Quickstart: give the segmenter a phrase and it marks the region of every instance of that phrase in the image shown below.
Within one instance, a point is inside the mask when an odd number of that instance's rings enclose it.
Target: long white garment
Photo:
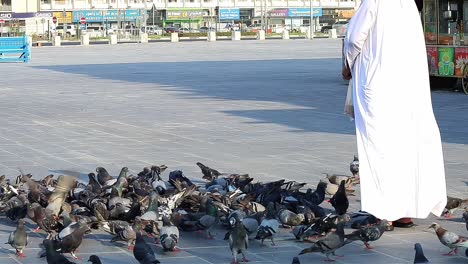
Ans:
[[[360,164],[362,210],[369,212],[382,219],[393,221],[404,217],[425,218],[431,213],[440,216],[446,204],[446,185],[442,149],[439,129],[435,120],[432,107],[425,42],[420,18],[414,0],[364,0],[349,24],[344,47],[344,55],[351,69],[354,95],[355,120]]]

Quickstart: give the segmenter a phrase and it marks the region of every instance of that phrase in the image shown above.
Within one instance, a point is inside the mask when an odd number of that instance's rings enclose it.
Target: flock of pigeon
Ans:
[[[18,258],[26,257],[22,251],[28,246],[28,234],[25,225],[26,217],[37,224],[36,232],[43,231],[46,235],[40,257],[45,257],[49,264],[64,264],[73,263],[62,254],[68,253],[75,259],[80,259],[74,254],[82,243],[85,235],[97,229],[113,234],[111,241],[125,241],[137,261],[142,264],[160,263],[151,247],[146,243],[144,236],[153,237],[165,251],[181,251],[177,246],[180,239],[180,232],[203,232],[208,239],[213,239],[212,229],[221,226],[226,228],[224,239],[228,241],[234,263],[247,262],[246,253],[250,240],[254,238],[263,245],[265,240],[269,240],[273,246],[280,227],[290,228],[297,240],[309,242],[311,246],[301,251],[299,255],[318,251],[325,255],[327,260],[331,260],[330,255],[336,256],[336,250],[354,241],[362,241],[367,248],[372,248],[369,242],[378,240],[389,227],[388,221],[377,218],[365,212],[348,213],[349,202],[347,197],[354,192],[353,187],[359,183],[359,162],[356,156],[349,166],[352,176],[340,175],[326,175],[325,179],[319,182],[315,190],[309,189],[302,191],[307,183],[282,180],[267,182],[256,182],[247,174],[233,174],[223,173],[197,162],[206,184],[195,184],[179,170],[171,171],[167,180],[161,179],[161,174],[167,169],[166,165],[146,167],[136,175],[128,175],[128,168],[122,168],[118,177],[111,176],[105,168],[98,167],[95,173],[88,173],[89,181],[86,185],[72,176],[60,175],[55,180],[53,175],[49,175],[40,180],[33,179],[32,175],[22,173],[13,181],[0,176],[0,210],[8,219],[17,222],[17,229],[11,233],[7,242],[15,249]],[[440,242],[451,249],[450,254],[456,254],[459,247],[468,247],[468,238],[443,229],[438,223],[431,226],[435,230]],[[450,197],[446,208],[449,215],[467,201]],[[415,244],[415,263],[428,263],[420,244]],[[95,264],[102,263],[98,256],[93,255],[87,260]],[[346,234],[344,227],[349,224],[356,230]],[[321,207],[322,202],[329,202],[334,210]],[[468,208],[463,215],[468,227]],[[294,256],[293,264],[300,263],[299,258]]]

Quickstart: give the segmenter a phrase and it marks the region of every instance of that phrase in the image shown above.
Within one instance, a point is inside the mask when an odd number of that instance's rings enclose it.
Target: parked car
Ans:
[[[76,27],[75,25],[67,25],[67,27],[65,35],[66,37],[75,36],[76,36],[77,32]],[[64,26],[62,25],[58,25],[57,27],[56,25],[55,31],[59,36],[63,36],[64,34]]]
[[[345,20],[347,21],[339,21],[333,24],[332,28],[337,30],[336,31],[338,36],[342,36],[346,35],[346,32],[349,21]]]
[[[165,28],[164,29],[165,33],[175,33],[179,32],[179,29],[175,27],[167,27]]]
[[[179,32],[182,33],[197,33],[200,31],[197,29],[189,28],[185,27],[181,27],[180,29],[179,27]]]
[[[204,33],[205,33],[209,31],[216,31],[216,29],[212,27],[200,27],[199,30],[199,32]]]
[[[246,30],[246,31],[251,32],[257,32],[261,29],[261,25],[257,24],[251,24],[253,25],[249,25]]]
[[[157,26],[145,26],[140,28],[141,32],[146,33],[150,35],[162,35],[164,30]]]

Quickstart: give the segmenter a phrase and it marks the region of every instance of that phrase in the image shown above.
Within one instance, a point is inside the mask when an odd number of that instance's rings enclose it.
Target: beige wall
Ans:
[[[12,0],[12,12],[22,13],[31,12],[39,12],[40,0]]]

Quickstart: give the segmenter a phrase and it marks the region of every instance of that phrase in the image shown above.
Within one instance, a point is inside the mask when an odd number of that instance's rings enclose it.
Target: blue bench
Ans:
[[[0,62],[29,62],[31,55],[31,44],[27,35],[22,37],[0,37]]]

